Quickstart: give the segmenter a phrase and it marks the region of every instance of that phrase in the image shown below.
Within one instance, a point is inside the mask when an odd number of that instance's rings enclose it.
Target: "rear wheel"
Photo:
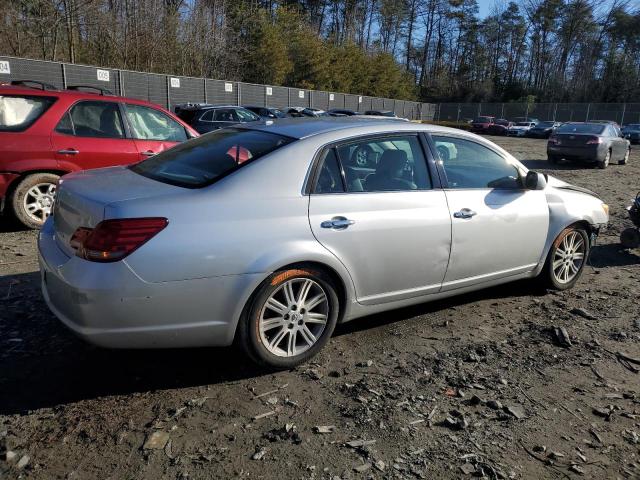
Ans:
[[[583,228],[573,226],[564,229],[556,239],[552,245],[543,272],[543,279],[548,287],[558,290],[566,290],[572,288],[581,276],[589,254],[589,238],[587,233]]]
[[[239,326],[239,340],[242,347],[251,359],[259,365],[271,368],[284,369],[292,368],[308,360],[319,352],[328,341],[333,332],[338,318],[339,302],[336,292],[331,280],[322,272],[304,268],[298,268],[275,272],[260,286]]]
[[[51,213],[55,196],[59,176],[51,173],[38,173],[29,175],[22,179],[13,192],[11,200],[11,205],[15,216],[22,224],[29,228],[40,228]]]
[[[611,157],[611,150],[608,150],[605,156],[604,160],[600,161],[597,162],[597,167],[600,169],[604,169],[609,165]]]
[[[620,165],[624,165],[628,163],[630,155],[630,148],[628,148],[624,157],[617,163]]]

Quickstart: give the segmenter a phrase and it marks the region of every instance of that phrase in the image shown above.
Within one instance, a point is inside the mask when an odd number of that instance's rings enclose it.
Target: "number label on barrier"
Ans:
[[[109,82],[110,80],[110,73],[108,70],[104,70],[98,69],[97,72],[97,80],[102,81]]]
[[[329,101],[334,101],[334,94],[332,93],[330,94],[329,95]]]
[[[362,96],[359,96],[358,99],[358,103],[362,103]]]
[[[170,86],[173,88],[180,88],[180,79],[178,78],[173,77],[171,78],[170,79]]]
[[[266,95],[268,96],[272,96],[272,87],[266,87]]]
[[[231,83],[225,83],[225,92],[233,92],[233,84]]]
[[[298,93],[299,98],[305,98],[305,92],[301,90]]]
[[[8,61],[0,61],[0,74],[10,74],[10,65]]]

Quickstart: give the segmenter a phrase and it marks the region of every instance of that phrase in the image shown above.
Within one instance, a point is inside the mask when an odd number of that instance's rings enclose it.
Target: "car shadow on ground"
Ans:
[[[0,215],[0,233],[6,233],[23,231],[28,230],[28,228],[19,223],[16,219],[6,214],[2,214],[4,215]]]
[[[639,250],[637,249],[633,250],[625,249],[621,244],[616,243],[612,244],[597,245],[592,248],[589,258],[589,265],[595,268],[620,267],[636,265],[640,265],[640,257],[638,254]]]
[[[38,272],[0,277],[0,389],[0,415],[8,415],[100,397],[216,384],[263,376],[272,373],[250,363],[237,347],[160,350],[110,350],[93,347],[78,339],[68,332],[48,310],[41,297]],[[340,336],[395,323],[446,309],[480,301],[516,297],[539,297],[547,293],[536,281],[524,280],[441,300],[386,312],[355,320],[338,327],[334,335]],[[597,268],[640,264],[640,257],[623,250],[618,244],[594,247],[591,265]]]
[[[0,317],[0,415],[8,415],[100,397],[215,384],[259,377],[273,372],[252,365],[237,347],[154,350],[109,350],[91,346],[73,336],[49,313],[39,292],[39,278],[37,273],[0,277],[0,310],[8,313]],[[356,320],[337,327],[336,336],[364,330],[482,299],[543,293],[530,282],[518,282],[507,287],[489,289],[463,296],[388,312]]]

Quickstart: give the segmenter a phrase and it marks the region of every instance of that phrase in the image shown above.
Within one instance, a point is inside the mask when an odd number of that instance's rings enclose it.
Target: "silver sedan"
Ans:
[[[43,292],[49,307],[66,326],[88,341],[106,347],[138,348],[230,345],[236,339],[254,361],[276,368],[288,368],[310,359],[327,343],[337,323],[379,312],[456,295],[518,279],[538,277],[552,289],[570,289],[580,277],[596,234],[608,221],[608,207],[591,192],[527,169],[507,152],[483,138],[454,129],[388,120],[349,117],[267,122],[219,130],[183,144],[130,167],[116,167],[71,174],[61,179],[53,213],[42,229],[38,238]]]

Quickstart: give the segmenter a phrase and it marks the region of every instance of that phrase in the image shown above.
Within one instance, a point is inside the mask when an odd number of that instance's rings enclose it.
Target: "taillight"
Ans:
[[[551,144],[559,145],[560,144],[560,140],[556,137],[554,136],[550,136],[548,140],[548,143]]]
[[[82,227],[78,228],[71,237],[70,244],[76,251],[76,255],[89,261],[102,262],[113,262],[123,259],[145,243],[167,226],[168,222],[167,218],[132,218],[128,219],[115,219],[102,221],[93,229]]]
[[[602,143],[602,138],[600,137],[590,137],[588,141],[586,143],[587,145],[600,144]]]

